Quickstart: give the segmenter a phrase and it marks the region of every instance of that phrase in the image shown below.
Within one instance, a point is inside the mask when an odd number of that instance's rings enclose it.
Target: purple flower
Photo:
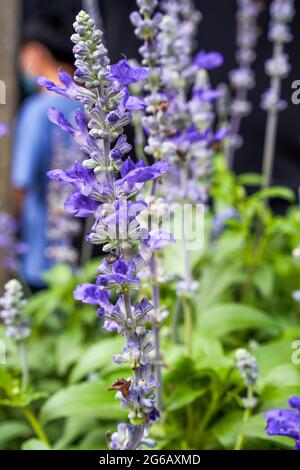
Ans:
[[[118,62],[118,63],[111,65],[110,69],[111,73],[109,77],[110,81],[117,81],[123,87],[124,87],[130,84],[145,80],[150,75],[147,69],[143,67],[131,67],[127,61],[123,59]]]
[[[155,229],[149,233],[149,239],[147,240],[147,244],[150,248],[152,250],[160,250],[164,248],[170,244],[175,243],[175,240],[173,235],[169,232],[165,230],[161,229]]]
[[[150,166],[146,166],[145,162],[142,160],[135,164],[129,157],[124,163],[121,170],[122,179],[117,181],[116,184],[122,186],[125,184],[132,186],[138,183],[145,183],[146,181],[150,181],[160,177],[170,169],[170,165],[168,162],[164,161],[157,162]]]
[[[125,111],[125,109],[129,111],[135,111],[142,110],[146,108],[146,103],[141,99],[137,97],[133,96],[130,95],[128,89],[124,87],[124,96],[122,104],[122,107]]]
[[[222,92],[220,90],[206,89],[200,88],[196,88],[198,89],[194,90],[193,95],[196,99],[197,98],[203,102],[210,102],[214,101],[218,99],[222,96]]]
[[[74,298],[84,303],[92,305],[97,305],[108,304],[109,300],[109,292],[105,291],[95,284],[85,283],[77,286],[74,292]]]
[[[215,143],[222,142],[229,134],[229,132],[227,128],[219,128],[211,138],[211,143]]]
[[[88,217],[96,212],[99,206],[99,203],[92,199],[88,197],[84,196],[78,192],[75,192],[66,200],[64,206],[65,210],[77,217],[83,218]]]
[[[95,97],[94,93],[79,86],[75,84],[71,76],[67,73],[61,70],[60,70],[58,75],[60,81],[62,85],[53,82],[45,77],[37,77],[36,80],[39,86],[45,88],[49,91],[65,97],[67,97],[73,100],[78,100],[85,104],[93,103]]]
[[[140,444],[141,440],[141,434],[137,426],[134,426],[130,424],[120,423],[117,432],[113,433],[111,438],[110,447],[111,450],[127,450],[132,448],[136,449],[136,446]]]
[[[79,145],[83,145],[86,141],[88,137],[88,131],[85,120],[85,117],[81,110],[77,110],[75,117],[75,122],[77,127],[72,126],[67,120],[62,112],[58,111],[56,108],[52,107],[48,111],[48,117],[51,122],[55,124],[63,130],[68,133],[74,136],[75,140]]]
[[[142,67],[132,67],[124,60],[112,66],[102,39],[103,34],[96,27],[89,15],[82,11],[77,15],[74,27],[76,32],[73,36],[75,60],[75,79],[81,86],[76,85],[70,76],[60,71],[59,77],[62,84],[56,84],[42,77],[37,81],[49,90],[83,103],[87,119],[87,127],[83,114],[78,112],[74,124],[69,123],[60,112],[51,109],[48,116],[57,125],[80,141],[81,150],[89,156],[81,163],[77,161],[71,170],[61,169],[49,172],[49,178],[70,187],[73,193],[69,195],[64,207],[79,218],[92,214],[96,222],[87,238],[91,243],[103,245],[103,252],[107,254],[100,266],[95,285],[87,283],[78,287],[74,293],[76,299],[99,307],[98,314],[103,320],[105,330],[120,332],[126,342],[123,353],[114,358],[115,362],[125,363],[132,368],[132,377],[129,381],[127,405],[129,409],[130,426],[120,425],[118,430],[121,435],[112,438],[112,448],[136,450],[145,440],[150,422],[158,416],[155,404],[155,385],[149,374],[151,360],[149,354],[153,349],[151,338],[151,323],[153,319],[147,313],[153,308],[146,298],[135,304],[136,292],[140,285],[139,272],[146,267],[147,263],[143,256],[143,239],[147,239],[148,231],[140,226],[138,215],[147,205],[144,201],[135,198],[145,183],[161,176],[169,169],[170,165],[162,160],[148,167],[143,160],[135,163],[129,158],[124,161],[124,155],[131,150],[123,130],[133,119],[131,111],[143,109],[147,106],[140,98],[131,96],[127,88],[129,84],[145,79],[149,73]],[[112,290],[116,297],[115,304],[110,303],[107,291]],[[123,404],[126,397],[121,394],[120,398]]]
[[[79,87],[74,83],[70,75],[63,71],[59,71],[59,80],[64,86],[55,83],[45,77],[36,77],[36,81],[41,87],[45,88],[49,91],[53,92],[57,94],[75,99],[77,95],[77,91]]]
[[[267,434],[271,436],[276,435],[287,437],[289,437],[295,440],[297,450],[300,450],[300,397],[296,396],[292,396],[289,400],[289,404],[292,410],[272,410],[268,412],[264,415],[267,421],[267,425],[266,430]]]
[[[127,141],[127,137],[123,134],[119,136],[113,148],[110,153],[110,158],[114,161],[121,160],[123,156],[127,153],[131,151],[132,147],[131,146]]]
[[[190,149],[192,144],[202,141],[205,137],[205,135],[199,132],[200,131],[193,126],[191,126],[177,133],[175,136],[170,139],[171,142],[176,144],[177,148],[178,151],[182,154],[186,154],[189,150]]]
[[[109,299],[109,292],[102,289],[98,285],[87,283],[83,283],[85,284],[78,285],[75,290],[73,294],[75,299],[82,302],[86,304],[94,305],[99,307],[97,314],[99,318],[104,318],[105,312],[111,308],[111,305]]]
[[[114,264],[109,264],[106,260],[102,263],[99,269],[100,274],[97,278],[97,285],[101,286],[104,288],[111,288],[117,286],[123,286],[127,284],[132,285],[140,283],[140,279],[136,277],[136,265],[134,261],[127,263],[120,259],[113,263]]]
[[[213,69],[220,67],[223,63],[224,62],[223,58],[221,54],[217,52],[210,52],[200,51],[196,56],[194,61],[194,65],[200,69],[210,70]]]
[[[104,202],[108,200],[113,197],[113,190],[112,186],[109,181],[104,181],[102,185],[96,178],[95,173],[91,170],[84,167],[81,162],[76,161],[72,170],[53,170],[47,173],[50,179],[56,180],[62,184],[67,185],[72,185],[76,191],[81,193],[84,196],[89,197],[95,200]]]

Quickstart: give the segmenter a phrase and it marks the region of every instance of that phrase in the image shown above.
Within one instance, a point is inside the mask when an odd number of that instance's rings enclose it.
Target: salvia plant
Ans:
[[[139,297],[139,272],[146,267],[151,258],[151,249],[160,238],[140,226],[138,216],[147,206],[140,192],[146,182],[159,179],[171,166],[163,160],[148,166],[141,159],[136,163],[129,157],[123,158],[131,149],[123,132],[123,128],[132,121],[132,111],[145,107],[143,100],[129,95],[128,84],[148,78],[148,71],[142,67],[133,68],[124,60],[111,66],[102,38],[102,33],[96,29],[92,19],[83,11],[78,14],[74,27],[76,32],[73,36],[76,72],[75,81],[63,71],[58,74],[62,85],[57,85],[43,78],[37,79],[40,84],[50,90],[77,100],[84,105],[89,120],[87,126],[81,110],[76,113],[76,128],[70,124],[59,111],[52,110],[49,117],[52,121],[73,135],[82,139],[81,150],[89,156],[81,163],[77,161],[71,171],[55,170],[49,173],[50,178],[73,187],[73,194],[69,197],[66,207],[74,215],[84,217],[92,214],[96,220],[88,239],[92,244],[103,245],[103,252],[107,254],[100,266],[96,284],[82,284],[75,290],[75,299],[98,306],[98,313],[106,330],[119,332],[126,341],[122,353],[114,356],[114,362],[118,364],[128,364],[132,371],[131,377],[121,379],[112,385],[111,390],[115,390],[122,405],[128,407],[130,424],[120,424],[117,432],[112,435],[110,447],[114,449],[137,449],[142,443],[148,443],[147,436],[149,425],[160,416],[155,401],[155,388],[159,386],[152,374],[150,356],[153,346],[151,331],[151,312],[153,308],[148,299]],[[116,295],[116,301],[112,303],[111,292]]]
[[[14,279],[5,284],[5,291],[3,296],[0,300],[0,318],[3,322],[6,328],[6,335],[9,337],[14,339],[18,345],[20,356],[20,362],[22,370],[22,385],[23,389],[27,389],[29,378],[25,340],[30,336],[31,332],[30,326],[28,321],[24,315],[23,312],[26,302],[24,298],[23,288],[19,281]]]
[[[246,116],[251,110],[251,104],[248,99],[248,91],[255,86],[255,77],[251,66],[255,60],[256,56],[256,47],[259,34],[259,30],[257,20],[262,7],[262,3],[255,0],[238,0],[237,23],[237,44],[238,48],[236,54],[236,59],[239,66],[230,72],[229,77],[230,84],[235,94],[231,104],[230,141],[227,151],[228,166],[232,169],[235,150],[241,143],[241,137],[239,134],[242,118]]]
[[[131,18],[137,37],[144,42],[140,50],[144,64],[150,69],[150,76],[144,86],[146,107],[146,115],[142,121],[147,137],[145,151],[155,159],[166,158],[172,165],[172,169],[164,179],[164,183],[161,188],[154,182],[150,195],[151,206],[163,213],[163,208],[175,202],[182,204],[186,203],[193,206],[207,201],[207,177],[211,170],[212,144],[223,139],[224,130],[215,135],[212,129],[214,117],[211,103],[219,97],[218,92],[210,89],[206,71],[222,64],[221,54],[200,52],[193,60],[194,38],[196,27],[202,16],[189,0],[183,0],[179,2],[165,1],[160,4],[162,12],[156,11],[158,1],[137,1],[139,11],[132,13]],[[186,348],[190,351],[191,311],[190,298],[197,289],[199,284],[193,279],[185,236],[183,235],[184,278],[178,284],[178,294],[184,301],[186,332]],[[159,304],[159,288],[154,281],[153,293],[154,303]],[[156,278],[157,259],[154,255],[152,262],[152,280]]]
[[[289,24],[293,19],[295,12],[293,0],[273,0],[270,7],[271,18],[269,32],[269,39],[274,44],[273,49],[273,57],[266,62],[266,73],[271,78],[270,87],[262,97],[262,108],[267,111],[267,119],[263,159],[263,186],[268,187],[271,183],[277,134],[279,112],[285,109],[286,105],[285,101],[281,99],[281,94],[282,80],[287,77],[290,71],[290,65],[288,61],[288,56],[284,51],[284,46],[292,40]]]
[[[140,53],[142,57],[142,65],[147,67],[149,75],[148,80],[144,82],[143,90],[145,94],[146,115],[142,115],[141,122],[147,133],[147,139],[145,149],[146,154],[157,160],[169,157],[170,147],[166,140],[166,136],[168,131],[167,106],[167,99],[163,92],[163,85],[161,77],[162,69],[161,58],[159,52],[159,26],[164,17],[162,13],[155,11],[158,4],[156,0],[142,0],[137,2],[139,10],[132,13],[130,17],[131,21],[135,27],[135,35],[144,42],[140,49]],[[154,309],[153,322],[153,331],[155,355],[155,376],[161,387],[157,390],[157,400],[160,411],[162,409],[162,380],[161,367],[162,361],[160,343],[160,324],[163,319],[160,307],[160,292],[157,271],[158,273],[157,259],[154,249],[150,261],[150,269],[149,276],[152,287],[152,301]],[[159,221],[153,227],[154,219],[160,218],[165,212],[168,213],[164,199],[159,192],[157,181],[154,180],[151,187],[150,193],[147,198],[147,202],[150,208],[152,216],[152,230],[159,234]],[[162,245],[156,248],[162,248],[164,243],[162,238]]]
[[[257,363],[256,358],[252,355],[245,349],[237,349],[235,356],[236,362],[236,366],[242,378],[247,389],[247,396],[242,399],[242,403],[245,410],[244,417],[244,422],[246,422],[250,419],[251,411],[257,404],[257,399],[253,392],[253,387],[256,383],[258,376],[259,371]],[[241,450],[243,443],[244,438],[243,435],[239,435],[236,443],[235,450]]]
[[[83,0],[82,5],[84,10],[88,13],[90,17],[92,17],[97,27],[103,29],[103,21],[101,13],[100,6],[101,4],[96,0]]]

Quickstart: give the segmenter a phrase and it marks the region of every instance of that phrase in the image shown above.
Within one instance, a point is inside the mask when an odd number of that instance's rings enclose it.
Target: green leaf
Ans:
[[[0,448],[4,448],[6,443],[15,439],[19,437],[23,437],[27,434],[30,433],[30,429],[28,425],[26,423],[18,421],[14,421],[10,420],[12,421],[3,421],[1,422],[0,431]]]
[[[232,258],[232,256],[236,257],[236,253],[237,253],[243,249],[245,239],[244,238],[244,234],[238,233],[227,233],[225,232],[223,236],[219,239],[213,247],[213,251],[212,255],[214,263],[219,263],[223,262],[229,258]],[[220,275],[221,273],[221,269],[229,267],[225,264],[221,267],[219,266]]]
[[[23,443],[22,446],[22,450],[33,450],[46,451],[51,450],[44,442],[35,438],[31,438]]]
[[[263,297],[267,298],[271,296],[273,292],[274,282],[274,268],[273,266],[265,265],[261,265],[256,269],[254,277],[254,282],[256,287]]]
[[[40,391],[35,391],[30,389],[23,392],[17,387],[16,393],[11,394],[6,398],[0,398],[0,405],[12,408],[24,408],[28,406],[35,401],[42,399],[47,397],[47,393],[43,391],[39,392]]]
[[[175,211],[174,217],[171,221],[171,231],[174,235],[176,240],[176,244],[171,244],[166,247],[163,252],[163,259],[164,269],[173,276],[176,275],[184,276],[184,250],[183,237],[184,231],[183,227],[184,217],[187,217],[185,225],[192,227],[191,234],[185,234],[191,239],[188,240],[189,256],[189,261],[192,268],[198,261],[200,255],[203,251],[205,239],[204,232],[204,222],[202,217],[195,214],[191,215],[191,220],[189,225],[188,220],[188,215],[186,212],[183,218],[181,211]]]
[[[253,173],[247,173],[240,175],[237,178],[238,183],[245,186],[260,186],[263,180],[263,178],[261,174]]]
[[[89,431],[97,426],[97,420],[93,417],[76,416],[72,416],[66,420],[64,428],[63,434],[59,440],[55,445],[55,449],[63,449],[70,445],[73,441],[84,435]]]
[[[227,262],[226,266],[215,265],[204,269],[200,285],[200,291],[198,295],[196,295],[195,301],[198,311],[199,316],[203,310],[220,301],[220,297],[233,285],[241,279],[240,267],[235,264],[228,264]]]
[[[115,394],[107,391],[108,385],[101,381],[96,382],[92,382],[70,386],[53,395],[43,406],[41,412],[41,418],[44,423],[60,418],[73,416],[96,417],[106,420],[115,420],[124,419],[129,411],[120,407],[119,401],[115,398]]]
[[[212,427],[211,431],[225,449],[233,449],[240,429],[243,418],[243,411],[239,410],[235,410],[228,413],[222,418],[218,420],[216,424]]]
[[[252,199],[265,199],[278,198],[286,200],[290,202],[294,202],[295,200],[295,192],[290,189],[285,187],[277,186],[272,186],[274,187],[267,188],[260,191],[254,194],[249,200]]]
[[[178,386],[175,391],[170,394],[165,405],[167,411],[171,412],[172,411],[178,410],[192,403],[197,399],[202,396],[206,393],[206,388],[195,390],[185,386],[180,387]]]
[[[4,391],[9,394],[10,394],[14,386],[14,379],[8,371],[4,366],[0,366],[0,389],[6,390]]]
[[[227,304],[221,304],[211,307],[199,316],[198,324],[202,334],[212,335],[212,337],[218,337],[220,338],[230,333],[251,329],[264,329],[271,332],[277,331],[273,320],[260,310],[246,305],[234,303],[229,303]]]
[[[223,357],[224,353],[222,344],[220,340],[215,338],[202,335],[201,334],[198,329],[194,329],[192,335],[192,349],[193,355],[197,361],[204,356],[205,357],[210,357],[215,356]]]
[[[72,281],[74,276],[73,275],[71,268],[67,265],[62,264],[58,264],[44,275],[44,278],[46,282],[52,286],[60,286],[64,284],[68,284]]]
[[[79,451],[80,450],[107,450],[108,446],[106,439],[107,428],[105,427],[101,428],[97,428],[92,430],[86,434],[80,442],[78,446]],[[112,432],[116,430],[112,429]]]
[[[283,365],[280,365],[274,368],[268,373],[266,377],[261,378],[258,382],[258,389],[261,390],[261,400],[276,403],[285,400],[287,401],[290,395],[296,394],[300,394],[300,370],[295,366],[291,364],[287,364]]]
[[[66,373],[70,366],[74,364],[80,356],[82,349],[81,343],[82,335],[80,329],[73,329],[62,335],[58,338],[56,346],[57,369],[60,376]]]
[[[117,336],[112,338],[99,340],[99,342],[88,348],[81,358],[78,363],[72,371],[70,377],[70,382],[73,383],[78,381],[84,377],[91,372],[98,371],[111,364],[112,357],[116,352],[121,351],[122,346],[123,342],[121,337]]]
[[[264,377],[273,369],[283,364],[289,364],[291,361],[292,350],[291,346],[293,339],[291,338],[290,340],[286,340],[274,341],[270,343],[257,347],[253,352],[256,358],[258,363],[261,377]]]

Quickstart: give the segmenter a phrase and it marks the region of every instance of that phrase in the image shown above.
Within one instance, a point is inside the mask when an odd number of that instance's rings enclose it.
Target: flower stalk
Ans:
[[[257,380],[259,371],[257,363],[256,358],[252,355],[245,349],[238,349],[235,354],[236,362],[236,366],[242,378],[247,389],[247,393],[246,397],[242,401],[244,408],[243,424],[249,421],[253,409],[257,404],[257,399],[254,393],[253,388]],[[244,443],[244,437],[243,433],[240,433],[237,438],[236,444],[234,450],[242,450]]]
[[[272,181],[272,177],[274,162],[277,133],[278,128],[279,112],[285,109],[286,105],[285,101],[281,100],[281,94],[282,80],[289,75],[290,67],[288,60],[288,56],[284,52],[284,45],[292,40],[289,24],[292,20],[295,13],[293,0],[273,0],[270,8],[271,18],[269,34],[270,41],[274,43],[273,52],[273,56],[266,64],[266,72],[271,78],[270,89],[263,95],[261,104],[263,109],[267,111],[267,118],[263,158],[263,166],[262,171],[263,175],[262,184],[263,189],[269,187]]]
[[[238,68],[230,72],[229,78],[232,89],[236,92],[231,107],[231,119],[229,129],[230,135],[229,144],[227,147],[226,158],[229,169],[233,169],[235,151],[241,144],[241,136],[239,135],[242,119],[251,112],[251,104],[248,100],[248,96],[249,90],[255,86],[255,77],[252,69],[252,65],[256,58],[256,48],[259,35],[259,30],[257,21],[259,14],[262,9],[262,5],[260,1],[254,0],[238,0],[237,25],[237,38],[238,50],[236,55],[238,64]]]
[[[146,108],[142,99],[130,95],[128,85],[145,80],[148,76],[148,70],[143,67],[132,67],[124,60],[111,65],[102,39],[103,33],[96,29],[94,22],[83,10],[77,17],[74,25],[75,31],[73,37],[76,72],[73,79],[61,70],[59,76],[62,86],[43,78],[38,79],[40,84],[50,90],[76,100],[83,104],[89,120],[87,125],[81,110],[76,113],[76,126],[70,124],[58,110],[52,109],[49,113],[50,120],[80,141],[80,148],[88,157],[82,162],[76,162],[71,170],[54,170],[49,173],[50,178],[72,187],[72,193],[64,206],[74,215],[80,217],[93,217],[94,224],[86,239],[92,244],[101,246],[106,255],[99,267],[96,284],[86,283],[77,287],[74,294],[77,300],[98,306],[98,315],[107,331],[119,333],[125,341],[122,353],[114,355],[113,360],[116,364],[126,364],[132,371],[132,376],[118,380],[109,390],[114,391],[122,406],[129,409],[129,423],[121,423],[111,437],[110,449],[134,450],[143,445],[154,445],[148,438],[149,427],[159,416],[154,391],[160,386],[151,371],[152,367],[150,354],[154,348],[151,330],[153,307],[147,298],[140,298],[141,271],[149,267],[153,249],[161,238],[141,226],[138,217],[148,207],[140,192],[147,183],[161,178],[171,166],[162,160],[148,167],[142,159],[136,163],[129,157],[124,156],[132,150],[122,129],[132,121],[132,112]],[[116,295],[116,303],[111,300],[112,292]]]

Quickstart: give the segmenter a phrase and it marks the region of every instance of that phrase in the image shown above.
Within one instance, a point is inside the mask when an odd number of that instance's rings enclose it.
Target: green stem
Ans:
[[[172,332],[171,337],[172,335],[172,340],[175,344],[179,344],[179,338],[178,331],[179,321],[181,306],[182,303],[180,299],[176,301],[176,303],[172,321]]]
[[[208,426],[212,419],[219,410],[223,408],[224,402],[223,397],[226,396],[227,385],[229,381],[231,375],[234,369],[233,368],[228,371],[222,384],[218,382],[212,385],[211,391],[212,397],[201,420],[200,425],[197,431],[198,442],[201,443],[204,434]]]
[[[20,363],[22,374],[22,391],[26,390],[29,384],[29,377],[28,364],[26,347],[24,341],[20,341],[19,344],[19,351]]]
[[[253,400],[253,389],[251,385],[249,385],[247,391],[247,398],[248,406],[245,410],[244,412],[243,423],[247,423],[250,418],[252,409],[249,405]],[[244,436],[241,432],[241,434],[239,434],[237,440],[234,450],[242,450],[242,449],[244,442]]]
[[[184,338],[185,348],[187,356],[191,356],[192,354],[192,327],[193,329],[192,312],[191,303],[190,299],[185,298],[183,301],[184,323]]]
[[[199,442],[201,442],[202,436],[215,413],[216,413],[219,403],[220,397],[219,393],[214,393],[212,398],[201,421],[201,423],[197,433],[198,435]]]
[[[262,188],[266,188],[270,186],[272,179],[274,161],[276,141],[278,126],[278,121],[279,115],[277,109],[273,109],[268,112],[267,119],[265,138],[263,157],[263,168],[262,172],[263,176],[262,184]],[[282,83],[282,79],[278,76],[274,76],[271,80],[271,89],[274,93],[277,99],[279,100],[281,91]],[[280,57],[283,52],[283,43],[276,42],[274,46],[274,58],[276,59],[280,58]]]
[[[195,411],[193,405],[194,404],[189,404],[186,409],[187,427],[186,435],[187,437],[187,443],[189,448],[193,448],[194,439],[195,433]]]
[[[32,411],[29,407],[25,407],[27,408],[22,408],[22,411],[36,435],[37,437],[49,447],[50,447],[50,443],[48,439],[42,426],[35,416]]]
[[[256,245],[254,245],[252,250],[252,244],[251,247],[251,251],[246,262],[246,281],[243,287],[242,294],[242,302],[246,303],[249,295],[253,286],[254,281],[254,277],[256,270],[257,266],[259,266],[262,257],[264,253],[265,248],[268,244],[268,240],[266,236],[257,235],[255,241]]]

